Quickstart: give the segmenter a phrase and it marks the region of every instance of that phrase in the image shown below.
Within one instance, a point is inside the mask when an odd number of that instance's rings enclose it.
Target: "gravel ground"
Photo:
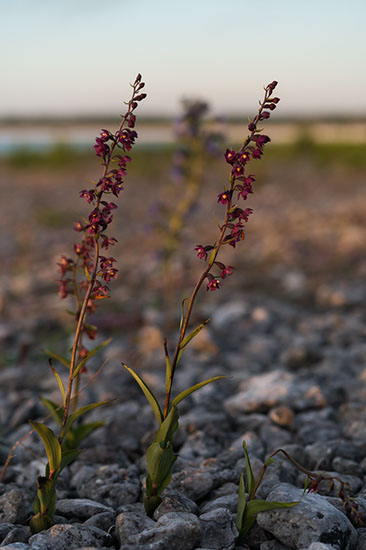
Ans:
[[[106,424],[86,440],[84,453],[60,476],[54,525],[48,530],[32,537],[27,523],[32,513],[36,476],[43,472],[42,444],[32,435],[19,447],[0,487],[0,546],[6,548],[57,550],[84,548],[218,550],[247,548],[251,550],[322,549],[366,550],[366,527],[352,525],[335,490],[306,495],[297,507],[260,513],[257,524],[245,540],[239,543],[235,522],[239,478],[246,466],[241,442],[246,441],[254,472],[257,476],[267,455],[281,447],[307,468],[338,475],[351,486],[350,494],[357,499],[361,515],[366,515],[366,336],[364,300],[366,296],[364,247],[366,190],[362,173],[352,173],[352,194],[347,170],[332,170],[325,179],[321,169],[304,160],[291,165],[276,163],[270,172],[263,168],[263,182],[250,205],[256,209],[243,250],[225,260],[237,269],[219,293],[211,293],[197,304],[196,320],[212,319],[186,353],[176,378],[176,393],[210,376],[229,375],[226,379],[205,387],[180,405],[180,426],[176,439],[177,460],[171,483],[152,519],[145,516],[141,502],[146,469],[145,454],[154,434],[154,417],[134,380],[121,368],[121,360],[139,372],[159,396],[164,385],[162,338],[167,335],[172,347],[176,338],[175,323],[166,323],[162,314],[161,277],[152,251],[158,238],[146,230],[146,203],[153,202],[155,191],[147,185],[144,205],[136,204],[135,216],[129,211],[116,225],[116,236],[130,254],[117,260],[123,265],[123,285],[114,285],[113,303],[102,309],[95,320],[100,328],[100,339],[113,333],[113,343],[90,366],[85,382],[107,358],[108,364],[82,395],[81,404],[114,398],[114,402],[89,414],[89,420],[104,420]],[[42,213],[52,207],[52,212],[70,209],[70,218],[78,206],[70,197],[71,189],[84,188],[85,167],[77,167],[71,175],[56,173],[52,181],[54,194],[47,185],[50,173],[23,175],[1,164],[3,181],[13,181],[6,197],[8,207],[1,221],[4,236],[1,243],[3,261],[0,339],[4,347],[0,372],[0,456],[3,462],[11,445],[29,430],[28,419],[39,420],[46,414],[38,399],[39,394],[57,400],[57,387],[39,347],[61,349],[71,339],[67,332],[68,321],[54,291],[55,274],[49,258],[65,251],[71,232],[54,226],[46,230]],[[190,251],[199,241],[211,242],[213,228],[206,223],[211,206],[206,194],[213,182],[206,181],[199,207],[185,233],[184,250],[174,264],[176,297],[185,296],[200,266]],[[280,456],[277,470],[271,465],[258,492],[258,498],[281,501],[300,500],[305,476]],[[12,223],[12,211],[21,209],[17,224]],[[27,219],[34,229],[27,233]],[[162,181],[157,188],[164,194]]]

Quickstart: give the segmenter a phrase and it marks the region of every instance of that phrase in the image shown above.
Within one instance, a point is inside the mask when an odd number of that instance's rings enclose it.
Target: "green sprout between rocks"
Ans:
[[[243,447],[245,457],[245,461],[247,484],[245,487],[244,474],[242,472],[239,484],[237,513],[236,518],[236,526],[239,532],[239,540],[243,540],[255,524],[257,515],[261,512],[279,509],[290,508],[299,504],[302,501],[288,502],[268,501],[254,498],[262,482],[268,467],[273,463],[277,469],[277,464],[274,458],[277,454],[282,453],[289,462],[301,472],[306,475],[304,490],[303,497],[306,491],[317,493],[322,482],[328,482],[328,492],[334,488],[336,481],[338,485],[337,496],[341,499],[343,508],[353,524],[358,525],[364,525],[364,521],[362,515],[359,510],[357,501],[348,495],[346,488],[347,484],[340,477],[321,472],[315,473],[305,468],[301,465],[288,453],[284,449],[279,449],[270,454],[266,460],[256,481],[253,473],[246,444],[244,440]]]

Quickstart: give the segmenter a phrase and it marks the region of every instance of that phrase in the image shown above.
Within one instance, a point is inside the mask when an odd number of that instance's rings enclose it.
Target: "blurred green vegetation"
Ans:
[[[295,142],[287,144],[278,144],[272,143],[266,146],[266,153],[263,158],[263,165],[272,164],[275,159],[284,161],[295,160],[302,157],[315,163],[320,166],[343,165],[349,168],[362,169],[366,167],[365,144],[335,143],[315,143],[305,132]],[[73,165],[84,162],[97,161],[93,149],[76,149],[72,145],[58,144],[43,151],[36,151],[23,147],[2,157],[2,161],[12,168],[23,170],[44,170],[55,169],[60,170],[69,168]],[[136,174],[153,178],[161,174],[163,169],[168,171],[175,146],[171,145],[159,145],[149,146],[137,145],[133,152],[133,169]],[[238,149],[241,144],[237,144]]]
[[[87,152],[76,149],[72,145],[59,143],[49,148],[48,147],[43,150],[34,150],[33,148],[21,147],[3,157],[6,163],[13,168],[20,169],[38,169],[42,168],[47,169],[54,168],[61,169],[77,163],[84,159],[92,156],[92,150]]]

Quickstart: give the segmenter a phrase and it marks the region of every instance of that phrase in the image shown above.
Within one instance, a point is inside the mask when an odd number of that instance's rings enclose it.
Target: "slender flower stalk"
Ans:
[[[164,409],[164,419],[168,414],[170,406],[172,387],[182,343],[185,337],[195,301],[202,284],[208,278],[207,290],[217,290],[221,284],[220,278],[223,279],[232,273],[232,268],[216,261],[220,249],[226,244],[235,247],[237,242],[244,239],[243,221],[247,222],[252,210],[248,208],[244,210],[233,204],[235,191],[238,191],[238,198],[246,199],[249,193],[253,193],[252,184],[255,180],[253,175],[245,176],[245,170],[247,163],[253,159],[260,159],[263,153],[263,146],[270,141],[269,137],[261,134],[257,127],[258,122],[264,119],[268,119],[270,115],[264,108],[275,109],[279,99],[270,97],[277,85],[276,80],[265,88],[264,98],[260,105],[258,112],[253,121],[249,123],[248,128],[250,132],[238,152],[227,149],[225,156],[226,162],[232,165],[229,181],[230,187],[218,195],[218,202],[226,206],[225,217],[215,244],[206,246],[199,245],[194,249],[198,251],[199,258],[207,261],[207,265],[199,278],[191,296],[188,301],[188,305],[180,331],[179,338],[176,346],[171,364],[171,371],[168,389],[166,395]],[[213,276],[211,272],[214,266],[221,268],[220,275]]]
[[[74,227],[77,231],[84,230],[85,235],[81,243],[75,246],[76,254],[82,258],[88,281],[83,281],[82,286],[86,288],[82,303],[79,296],[79,289],[76,279],[78,263],[70,263],[73,270],[73,289],[78,309],[77,316],[77,323],[72,350],[69,373],[69,378],[64,407],[64,412],[59,437],[60,444],[63,438],[68,417],[74,380],[78,349],[82,334],[85,329],[85,320],[88,308],[94,310],[92,299],[100,299],[108,296],[108,288],[97,279],[98,274],[107,282],[112,278],[116,278],[117,270],[112,267],[115,260],[100,255],[100,241],[102,237],[102,247],[106,248],[117,241],[106,236],[104,232],[112,220],[111,211],[117,208],[116,204],[103,201],[103,195],[114,194],[117,198],[122,188],[122,178],[127,172],[125,164],[131,160],[128,156],[113,155],[115,148],[121,148],[125,153],[130,150],[137,136],[136,131],[129,129],[134,127],[136,118],[133,113],[141,100],[145,98],[146,94],[139,93],[144,86],[140,74],[132,85],[133,91],[131,99],[127,105],[127,111],[123,117],[118,130],[114,135],[107,130],[102,130],[101,136],[97,138],[95,148],[97,156],[101,158],[101,162],[104,167],[102,175],[95,189],[81,191],[80,195],[93,205],[93,209],[89,216],[90,223],[85,227],[78,221]],[[118,170],[110,168],[112,162],[117,162],[119,166]],[[94,259],[90,258],[94,252]],[[124,129],[127,123],[128,128]]]

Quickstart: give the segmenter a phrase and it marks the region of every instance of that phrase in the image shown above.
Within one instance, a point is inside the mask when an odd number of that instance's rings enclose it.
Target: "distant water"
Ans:
[[[0,155],[5,155],[24,148],[35,151],[51,149],[60,144],[77,148],[79,150],[91,149],[95,142],[95,137],[99,135],[101,130],[100,126],[94,123],[70,123],[48,124],[44,123],[31,125],[27,124],[10,124],[0,123]],[[339,142],[366,143],[366,123],[347,123],[323,122],[307,124],[295,123],[284,123],[276,124],[269,122],[266,126],[266,130],[271,137],[272,141],[278,144],[294,142],[305,135],[316,142],[325,143]],[[174,142],[173,126],[167,123],[148,124],[141,122],[137,129],[139,136],[136,144],[151,147],[165,145]],[[229,144],[238,144],[245,138],[247,130],[245,124],[229,123],[224,129]]]
[[[95,142],[95,137],[99,135],[101,129],[92,124],[78,125],[69,124],[32,126],[12,125],[0,125],[0,155],[5,155],[25,148],[31,151],[49,150],[56,146],[61,144],[81,150],[87,150],[92,148]],[[171,126],[163,125],[154,126],[148,125],[138,130],[139,138],[136,143],[151,146],[163,145],[168,143],[172,143],[174,139]]]

